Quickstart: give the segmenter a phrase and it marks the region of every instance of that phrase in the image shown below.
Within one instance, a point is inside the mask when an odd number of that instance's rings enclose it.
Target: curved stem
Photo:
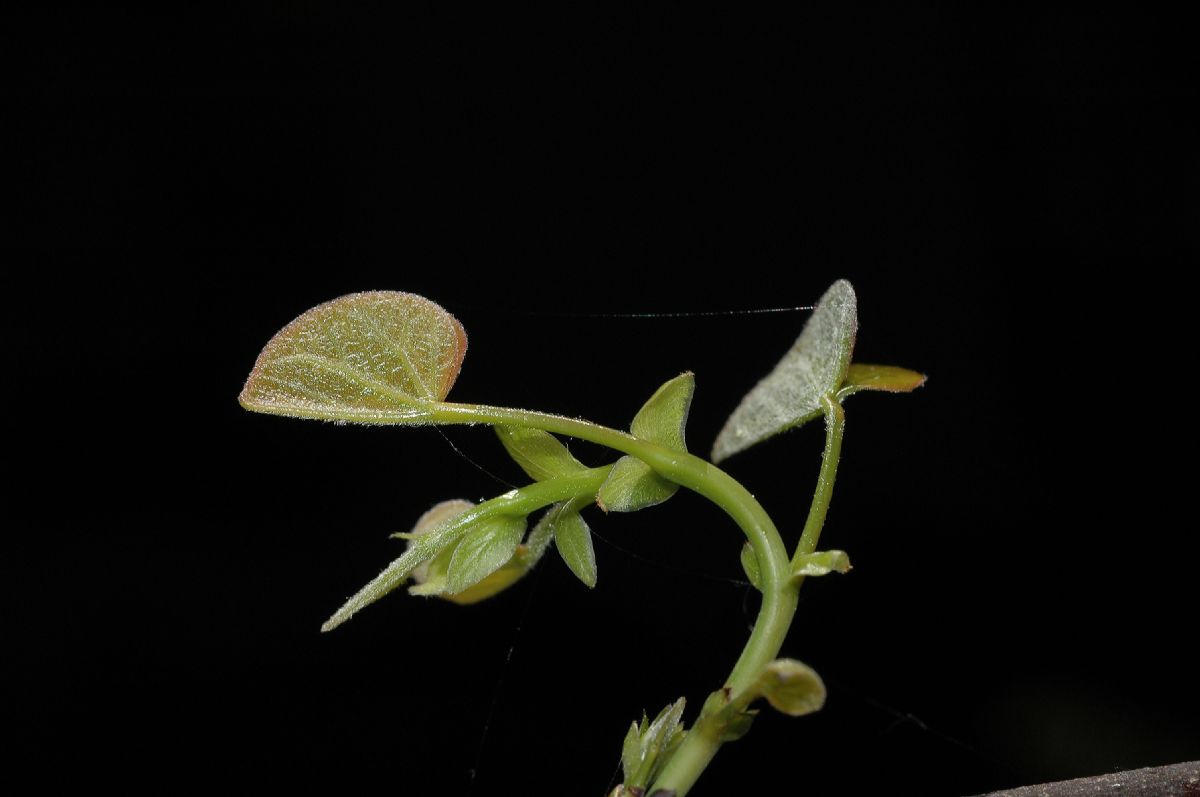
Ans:
[[[432,409],[430,421],[445,424],[504,424],[525,426],[590,441],[636,457],[667,478],[702,495],[725,510],[746,535],[759,563],[763,599],[753,630],[726,683],[721,702],[727,703],[753,686],[767,665],[777,656],[796,611],[799,581],[794,578],[782,539],[766,511],[743,486],[719,468],[694,455],[660,446],[629,434],[581,420],[532,411],[477,405],[442,403]],[[725,740],[727,730],[710,701],[650,789],[669,789],[679,797],[686,794]],[[843,418],[840,405],[829,398],[827,406],[827,443],[816,495],[800,545],[815,545],[827,509],[839,455]]]
[[[669,449],[622,432],[585,421],[538,412],[490,406],[443,403],[434,408],[432,419],[435,423],[473,423],[512,424],[536,428],[594,442],[638,458],[667,478],[704,496],[726,511],[746,535],[759,562],[763,600],[754,628],[727,684],[733,692],[738,692],[750,685],[778,651],[795,610],[796,600],[786,549],[772,520],[763,508],[741,484],[712,464],[687,452]]]
[[[800,556],[815,552],[831,499],[839,461],[845,421],[844,409],[839,402],[829,397],[825,397],[826,440],[821,469],[819,473],[813,501],[807,520],[792,561],[794,566]]]

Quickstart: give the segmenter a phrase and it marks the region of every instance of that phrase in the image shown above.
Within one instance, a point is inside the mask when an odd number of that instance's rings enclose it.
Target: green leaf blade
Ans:
[[[321,627],[322,632],[328,632],[345,622],[361,609],[385,596],[413,576],[421,584],[434,581],[442,584],[444,568],[439,562],[466,532],[472,520],[470,512],[477,507],[471,502],[461,498],[441,502],[421,515],[410,533],[403,535],[407,540],[405,552],[345,602]]]
[[[648,725],[644,718],[640,726],[635,722],[625,737],[622,753],[622,765],[624,776],[624,788],[629,789],[643,789],[656,778],[686,734],[682,717],[687,702],[683,697],[667,706]]]
[[[746,395],[731,415],[715,441],[712,452],[713,461],[718,462],[777,434],[821,415],[825,396],[835,396],[849,368],[857,327],[857,310],[854,290],[847,280],[838,280],[826,291],[795,343],[770,373]]]
[[[604,512],[632,512],[661,503],[673,496],[678,489],[678,485],[656,473],[649,465],[631,456],[624,456],[615,463],[597,495],[597,502]]]
[[[694,374],[686,372],[661,385],[638,412],[631,424],[630,431],[636,437],[679,451],[686,451],[685,430],[695,387]]]
[[[525,427],[499,425],[495,427],[497,434],[506,450],[515,462],[532,478],[537,481],[575,474],[587,469],[569,451],[565,445],[552,435],[542,430]]]
[[[421,423],[432,406],[443,400],[457,378],[467,346],[466,333],[459,321],[434,302],[413,294],[390,291],[376,291],[346,295],[308,310],[277,333],[262,350],[238,400],[245,408],[253,411],[297,417],[372,423]]]
[[[495,516],[480,522],[469,530],[455,548],[447,569],[445,591],[452,594],[462,592],[479,583],[506,564],[514,555],[524,533],[526,524],[524,517],[510,516]]]
[[[757,683],[757,687],[761,695],[777,710],[790,716],[800,716],[818,711],[823,707],[826,697],[826,688],[820,676],[808,665],[793,659],[778,659],[770,663]]]
[[[554,520],[554,543],[561,557],[571,571],[589,588],[594,588],[597,581],[597,573],[595,556],[591,533],[587,524],[578,511],[561,511]]]

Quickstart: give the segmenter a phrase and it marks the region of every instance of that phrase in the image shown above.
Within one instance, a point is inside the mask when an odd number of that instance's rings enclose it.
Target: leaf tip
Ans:
[[[320,633],[327,633],[333,630],[342,624],[346,618],[340,618],[335,614],[323,623],[320,628]]]

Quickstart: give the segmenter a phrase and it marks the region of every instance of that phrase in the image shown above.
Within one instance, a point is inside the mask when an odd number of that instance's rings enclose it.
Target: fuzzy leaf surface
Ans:
[[[823,413],[823,397],[836,395],[846,375],[852,353],[857,327],[856,296],[848,280],[839,280],[826,291],[795,343],[770,373],[743,398],[718,435],[712,450],[712,461],[717,462]]]
[[[444,552],[453,548],[461,537],[467,533],[477,508],[470,501],[457,500],[443,502],[423,514],[411,533],[405,535],[409,540],[404,553],[387,566],[384,570],[345,602],[322,626],[321,631],[327,632],[342,624],[358,611],[391,592],[423,566],[427,578],[434,578],[428,572],[435,569],[431,562]]]
[[[238,400],[248,410],[296,417],[383,424],[421,423],[432,406],[445,398],[458,375],[467,346],[466,333],[457,319],[434,302],[414,294],[390,291],[376,291],[346,295],[308,310],[277,333],[262,350]]]

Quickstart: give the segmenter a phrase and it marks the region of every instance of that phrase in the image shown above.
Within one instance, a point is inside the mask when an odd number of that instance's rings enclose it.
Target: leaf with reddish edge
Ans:
[[[375,291],[347,295],[308,310],[277,333],[261,352],[238,400],[244,408],[254,411],[296,417],[375,424],[424,423],[431,409],[445,398],[457,378],[467,346],[467,334],[457,319],[437,304],[414,294],[390,291]]]

